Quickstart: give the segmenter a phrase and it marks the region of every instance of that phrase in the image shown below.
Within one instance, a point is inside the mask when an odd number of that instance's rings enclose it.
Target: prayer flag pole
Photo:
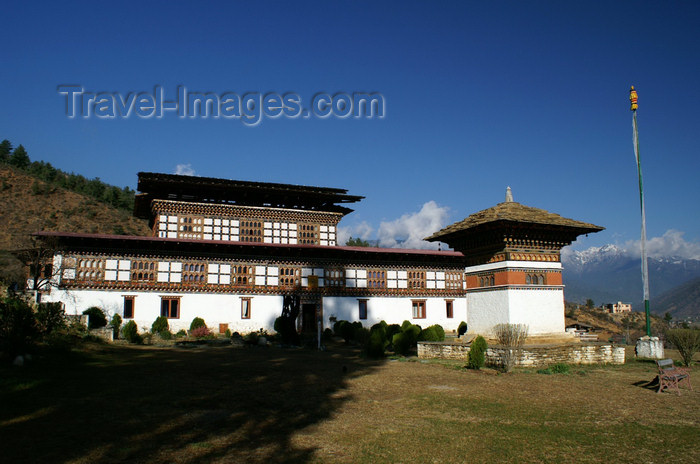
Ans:
[[[641,162],[639,151],[637,116],[638,102],[638,96],[633,85],[630,90],[630,94],[631,110],[633,114],[633,144],[635,157],[637,165],[640,197],[641,221],[641,263],[644,297],[644,302],[646,321],[646,335],[650,337],[651,331],[649,292],[648,263],[646,249],[646,230],[645,207],[643,191],[643,186]]]

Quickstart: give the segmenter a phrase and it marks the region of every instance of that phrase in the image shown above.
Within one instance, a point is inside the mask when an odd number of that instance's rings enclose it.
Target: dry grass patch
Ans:
[[[697,391],[660,395],[634,384],[654,378],[656,364],[637,362],[617,367],[573,368],[570,375],[545,375],[519,370],[505,376],[492,370],[468,371],[451,362],[366,361],[355,350],[338,345],[325,352],[257,348],[234,349],[230,347],[183,349],[172,348],[95,346],[59,356],[47,355],[22,369],[0,368],[0,454],[5,462],[197,462],[373,462],[464,462],[468,461],[543,462],[654,462],[657,455],[689,462],[700,460],[697,443],[700,438],[700,396],[697,373],[692,375]]]

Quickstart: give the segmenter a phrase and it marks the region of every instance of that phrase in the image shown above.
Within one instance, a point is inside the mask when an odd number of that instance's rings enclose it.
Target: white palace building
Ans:
[[[281,315],[285,301],[295,301],[299,312],[297,326],[300,331],[315,331],[319,320],[324,328],[332,326],[332,320],[359,321],[367,327],[383,320],[391,324],[409,320],[423,326],[439,324],[448,331],[456,329],[461,321],[468,322],[468,333],[490,334],[495,323],[527,323],[531,335],[565,334],[564,303],[560,250],[582,234],[597,232],[604,228],[515,203],[508,192],[506,201],[449,226],[426,239],[446,243],[456,251],[444,251],[338,246],[337,223],[352,210],[343,205],[362,200],[342,189],[240,181],[140,172],[134,215],[150,220],[152,236],[131,236],[41,232],[36,235],[55,247],[52,284],[42,289],[42,301],[61,301],[67,314],[80,314],[90,306],[98,306],[108,314],[120,314],[125,321],[134,320],[140,328],[149,328],[158,315],[167,317],[172,330],[187,329],[194,317],[202,317],[214,332],[272,330],[275,319]]]

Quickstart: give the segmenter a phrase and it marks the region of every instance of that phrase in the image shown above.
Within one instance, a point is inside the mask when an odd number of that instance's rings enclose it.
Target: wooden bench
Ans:
[[[690,374],[688,369],[676,367],[672,359],[664,359],[657,361],[658,371],[659,369],[658,377],[659,387],[657,393],[660,393],[665,390],[671,388],[675,389],[680,397],[679,383],[686,382],[691,391],[693,390],[690,381]]]

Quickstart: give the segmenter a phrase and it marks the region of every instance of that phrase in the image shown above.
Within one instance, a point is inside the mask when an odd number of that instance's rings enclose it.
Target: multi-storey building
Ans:
[[[63,302],[69,315],[97,305],[110,314],[116,313],[146,328],[159,316],[169,317],[171,329],[187,328],[194,317],[202,317],[213,330],[252,331],[262,328],[271,330],[288,297],[299,304],[299,330],[315,330],[319,322],[326,328],[335,320],[359,321],[368,326],[385,319],[389,324],[409,320],[422,325],[440,324],[447,330],[456,330],[461,320],[468,321],[470,332],[488,333],[497,322],[528,323],[531,333],[564,333],[564,313],[559,250],[581,233],[594,232],[602,228],[508,201],[474,215],[431,236],[428,240],[445,242],[458,251],[440,251],[338,246],[338,222],[352,210],[345,206],[363,199],[339,189],[238,181],[140,172],[135,215],[148,219],[153,232],[151,237],[42,232],[37,235],[56,244],[53,267],[58,271],[43,300]]]

